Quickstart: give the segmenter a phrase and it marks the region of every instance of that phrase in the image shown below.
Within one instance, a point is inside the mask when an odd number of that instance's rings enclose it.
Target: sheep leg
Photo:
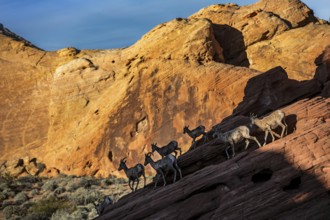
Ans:
[[[145,173],[142,174],[144,178],[144,188],[146,184],[146,180]]]
[[[283,138],[284,133],[286,129],[285,125],[281,123],[279,124],[282,128],[281,136],[279,137]]]
[[[230,147],[231,146],[227,146],[225,149],[225,154],[226,152],[227,159],[230,159],[229,155],[228,150]]]
[[[135,190],[137,189],[134,190],[134,186],[135,180],[132,180],[132,191],[137,191]]]
[[[249,140],[247,139],[245,139],[245,144],[246,142],[245,149],[246,150],[247,149],[249,144]]]
[[[268,125],[267,129],[271,135],[272,139],[272,142],[276,141],[275,140],[275,138],[273,134],[274,134],[274,133]]]
[[[180,157],[182,153],[181,148],[177,148],[180,152]]]
[[[160,175],[161,174],[157,172],[156,177],[157,177],[155,182],[154,189],[155,189],[159,180]]]
[[[174,164],[176,170],[177,169],[178,170],[180,175],[180,179],[182,179],[182,173],[180,167],[178,165],[176,160]]]
[[[285,121],[285,117],[283,120],[283,123],[285,127],[285,135],[287,135],[288,126]]]
[[[174,175],[173,183],[177,182],[176,181],[176,176],[177,172],[175,168],[172,166],[171,169],[172,171],[173,169]]]
[[[267,141],[268,134],[268,130],[266,128],[265,133],[264,142],[263,146],[265,146]]]
[[[163,182],[164,182],[163,186],[167,185],[166,184],[165,176],[162,170],[160,170],[161,176],[162,174]]]
[[[133,188],[133,186],[131,186],[131,180],[130,178],[128,184],[131,190],[134,191]]]
[[[254,140],[258,145],[260,149],[261,146],[257,138],[253,136],[250,136],[249,139]]]
[[[136,192],[138,187],[139,182],[139,178],[136,179],[137,182],[135,190]]]
[[[278,138],[280,138],[282,137],[275,132],[271,130],[271,133]]]
[[[232,158],[235,156],[234,143],[231,142],[230,145],[231,145],[232,153]]]

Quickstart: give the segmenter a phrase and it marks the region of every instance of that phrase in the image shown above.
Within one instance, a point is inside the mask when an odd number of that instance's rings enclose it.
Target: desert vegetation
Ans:
[[[11,219],[38,220],[51,219],[55,220],[62,219],[93,219],[98,215],[94,204],[102,201],[105,196],[109,196],[114,202],[131,191],[125,179],[112,177],[106,178],[83,177],[71,176],[61,174],[57,177],[53,178],[48,178],[29,175],[17,178],[15,178],[6,173],[0,173],[0,219]]]

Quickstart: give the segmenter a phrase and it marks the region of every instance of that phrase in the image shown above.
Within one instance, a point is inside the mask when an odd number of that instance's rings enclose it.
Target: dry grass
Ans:
[[[126,179],[116,178],[112,177],[103,179],[90,177],[81,177],[61,175],[56,178],[43,178],[32,176],[28,176],[17,178],[13,178],[6,174],[0,175],[0,219],[77,219],[92,219],[96,217],[96,211],[93,203],[99,203],[106,195],[111,197],[115,203],[123,196],[131,192],[128,186]]]

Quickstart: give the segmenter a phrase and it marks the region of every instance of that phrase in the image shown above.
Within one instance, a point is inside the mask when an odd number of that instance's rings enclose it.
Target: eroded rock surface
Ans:
[[[129,48],[106,50],[81,50],[74,48],[66,48],[54,52],[42,50],[1,26],[0,39],[0,97],[2,101],[0,105],[0,161],[15,161],[26,156],[46,165],[46,172],[101,176],[116,175],[125,175],[117,170],[119,160],[124,157],[128,157],[128,167],[144,160],[143,155],[150,150],[150,143],[155,142],[162,146],[173,140],[177,140],[185,153],[191,146],[191,140],[182,130],[185,125],[193,127],[203,124],[207,131],[224,119],[228,120],[234,116],[246,117],[250,113],[263,114],[301,99],[321,93],[323,97],[329,97],[329,69],[326,46],[330,43],[329,24],[320,22],[313,15],[310,9],[298,1],[281,0],[279,6],[270,1],[261,1],[253,5],[241,7],[233,4],[209,6],[187,19],[178,18],[157,26]],[[30,172],[37,173],[32,167]],[[238,66],[248,66],[253,69]]]
[[[312,99],[304,99],[282,109],[286,114],[289,127],[289,134],[283,138],[258,149],[255,145],[249,152],[245,151],[237,154],[235,158],[226,161],[221,153],[224,149],[222,145],[213,141],[197,148],[185,154],[179,158],[179,164],[182,168],[184,178],[173,184],[153,190],[151,185],[134,193],[127,195],[106,210],[105,214],[96,219],[153,219],[157,218],[184,219],[293,219],[301,218],[314,219],[326,219],[330,213],[330,199],[328,193],[330,186],[330,166],[329,162],[330,148],[330,98],[316,97]]]

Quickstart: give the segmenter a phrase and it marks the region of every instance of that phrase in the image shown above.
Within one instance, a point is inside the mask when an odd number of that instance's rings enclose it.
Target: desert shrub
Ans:
[[[1,193],[0,191],[0,202],[1,202],[7,199],[8,197],[8,195],[2,191]]]
[[[70,215],[70,213],[65,210],[61,209],[59,209],[54,213],[53,213],[50,219],[51,220],[68,220],[72,219]]]
[[[29,199],[25,193],[23,192],[21,192],[17,194],[14,198],[14,199],[17,203],[21,204],[25,202]]]
[[[2,203],[2,208],[9,206],[15,205],[14,204],[14,202],[10,200],[4,200]]]
[[[67,190],[63,187],[59,187],[55,189],[54,194],[58,195],[63,193]]]
[[[41,188],[46,191],[52,191],[56,189],[57,187],[57,185],[54,180],[50,179],[48,180],[46,180]]]
[[[65,187],[72,179],[72,177],[62,174],[60,174],[60,175],[53,179],[57,185],[58,186]]]
[[[124,178],[115,178],[114,181],[115,184],[123,184],[127,182],[128,180]]]
[[[75,191],[70,197],[70,199],[76,203],[78,205],[88,205],[86,204],[92,203],[96,201],[101,197],[102,198],[103,196],[99,191],[95,190],[86,189],[82,187],[81,187]]]
[[[36,216],[43,217],[47,218],[48,219],[58,210],[62,209],[70,213],[72,213],[76,208],[76,207],[73,203],[69,201],[61,200],[53,196],[45,199],[40,200],[32,205],[29,209],[29,213],[30,213]]]
[[[69,181],[65,187],[66,189],[66,191],[71,192],[73,192],[80,187],[79,184],[79,180],[77,178],[73,178],[70,180]]]
[[[50,218],[48,217],[43,214],[28,213],[27,216],[24,217],[24,220],[47,220]]]
[[[10,189],[4,189],[6,190],[2,191],[8,195],[9,198],[10,196],[10,198],[15,196],[16,195],[15,192]]]
[[[3,209],[3,214],[6,220],[7,219],[17,219],[14,217],[25,216],[26,216],[27,212],[27,209],[23,207],[19,206],[8,206]]]
[[[96,210],[95,205],[90,203],[90,205],[89,203],[86,207],[89,211],[88,215],[88,219],[93,219],[98,215]]]
[[[71,214],[71,217],[74,219],[87,219],[88,217],[89,210],[83,207],[78,207],[78,209]]]
[[[26,176],[20,177],[16,180],[19,182],[26,183],[35,183],[40,181],[40,178],[36,176],[30,175]]]
[[[115,180],[112,178],[105,178],[107,179],[102,179],[101,182],[102,185],[106,185],[107,186],[111,185],[115,183]]]
[[[16,181],[14,182],[13,182],[11,186],[12,188],[25,189],[31,189],[33,187],[33,183],[27,182]]]
[[[36,189],[34,189],[30,191],[30,196],[33,196],[31,197],[38,195],[39,191]]]
[[[12,198],[15,196],[15,192],[11,191],[11,189],[9,188],[7,189],[6,189],[2,191],[0,191],[0,201],[3,201],[7,199]]]
[[[89,187],[93,185],[99,185],[99,180],[95,178],[91,177],[82,177],[80,178],[79,187]]]
[[[0,173],[0,182],[3,182],[10,183],[14,181],[14,177],[10,175],[10,173],[8,172],[4,172],[6,173]]]
[[[9,184],[6,182],[1,182],[0,185],[0,190],[2,191],[8,189],[9,189]]]

